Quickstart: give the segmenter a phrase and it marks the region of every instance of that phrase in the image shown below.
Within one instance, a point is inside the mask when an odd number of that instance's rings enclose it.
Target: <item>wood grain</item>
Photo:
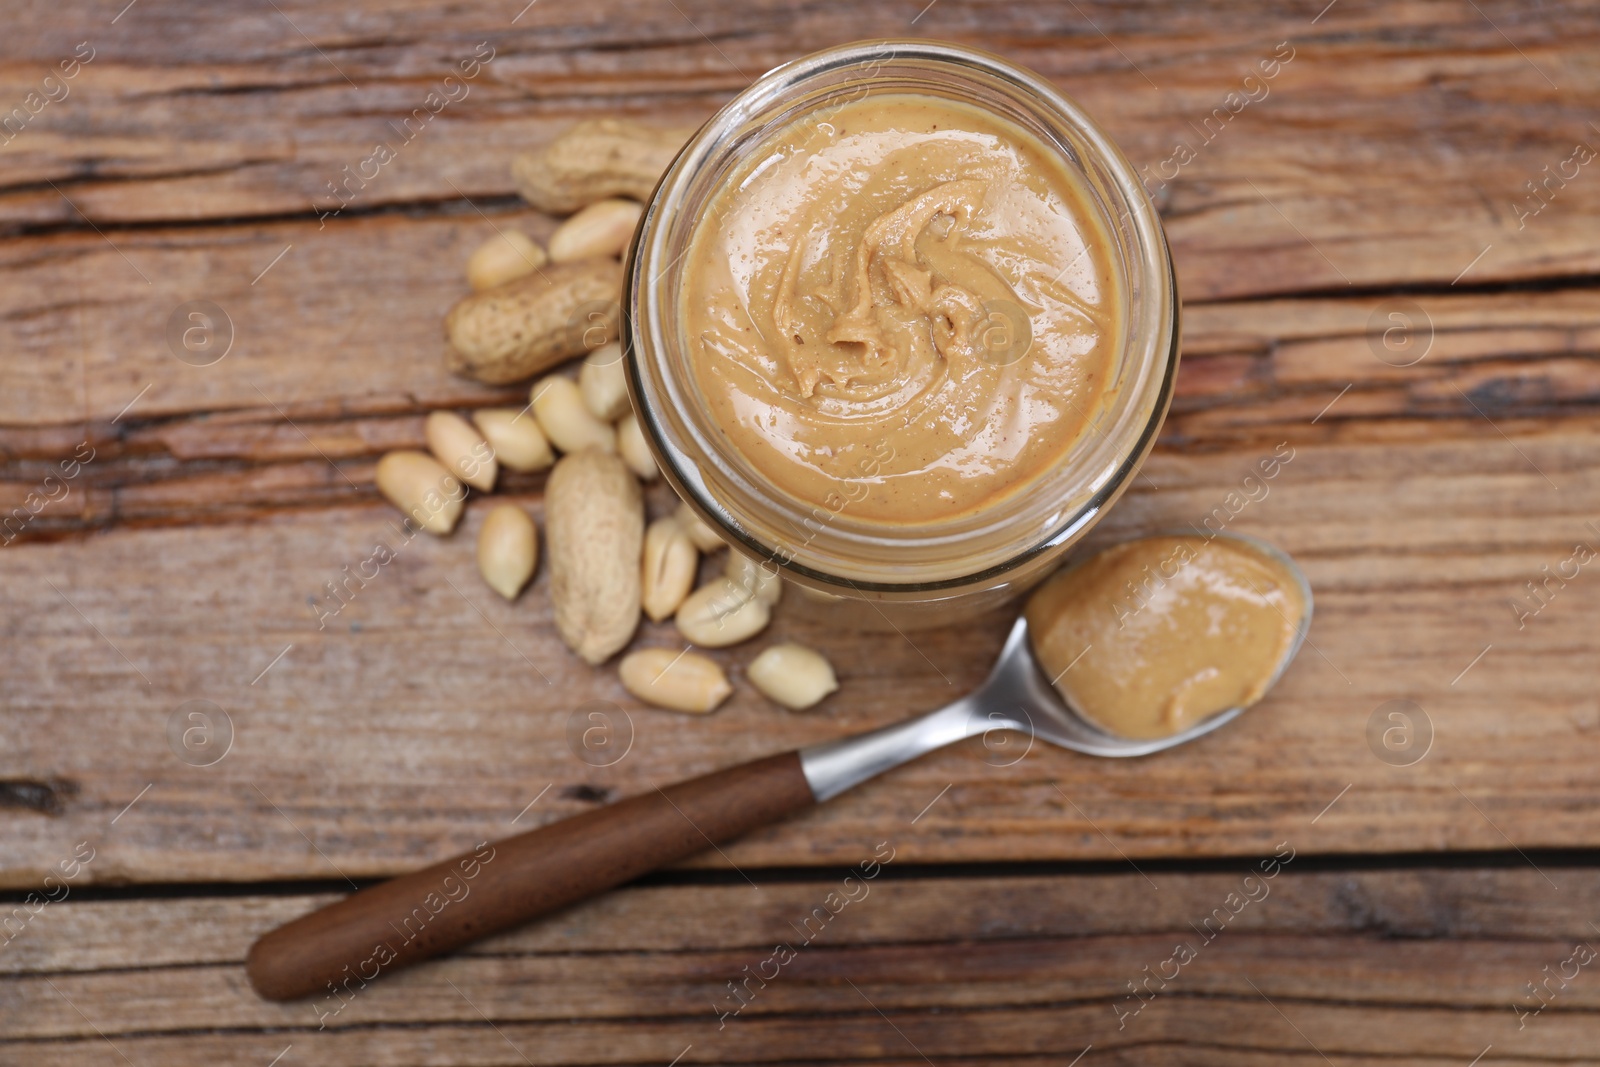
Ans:
[[[814,4],[797,12],[776,0],[736,5],[695,3],[644,10],[621,3],[535,6],[515,20],[499,9],[447,9],[421,1],[337,17],[308,3],[269,9],[134,10],[115,25],[85,1],[39,14],[0,72],[0,99],[22,99],[56,58],[86,37],[101,47],[67,99],[44,109],[7,149],[10,176],[0,191],[0,219],[14,228],[82,227],[80,212],[104,225],[311,214],[337,204],[327,190],[383,140],[398,156],[351,201],[350,214],[511,194],[506,161],[514,149],[546,140],[577,116],[621,112],[677,123],[700,121],[763,70],[815,49],[855,39],[913,34],[964,39],[1032,66],[1085,103],[1137,164],[1158,175],[1181,141],[1196,154],[1160,191],[1186,294],[1196,297],[1449,282],[1491,244],[1472,274],[1477,282],[1593,273],[1598,260],[1585,230],[1600,209],[1600,183],[1571,180],[1527,227],[1518,228],[1525,187],[1595,134],[1582,103],[1598,89],[1592,55],[1600,28],[1584,4],[1464,6],[1446,1],[1343,4],[1317,19],[1317,4],[1265,9],[1248,3],[1190,12],[1175,4],[941,2],[918,18],[914,5]],[[482,41],[496,51],[487,68],[408,142],[396,130]],[[1243,83],[1285,41],[1295,57],[1260,90]],[[1245,91],[1260,97],[1221,121],[1213,114]]]
[[[393,527],[370,487],[370,464],[385,448],[418,443],[425,411],[519,400],[444,373],[438,327],[469,249],[503,225],[546,236],[553,221],[503,201],[505,159],[548,127],[483,137],[478,154],[428,139],[372,194],[406,211],[354,211],[323,224],[261,190],[298,188],[271,166],[238,183],[238,138],[269,146],[318,115],[298,152],[356,137],[340,67],[384,93],[415,90],[472,28],[434,36],[441,16],[418,4],[406,35],[370,13],[322,59],[291,31],[330,32],[316,11],[256,16],[258,50],[216,69],[242,38],[208,12],[192,13],[189,52],[171,54],[170,14],[125,23],[70,99],[6,149],[13,164],[99,152],[107,113],[125,122],[124,151],[203,137],[222,162],[178,188],[122,155],[67,192],[104,233],[26,214],[38,189],[0,196],[26,233],[0,247],[0,325],[15,350],[0,397],[0,499],[13,509],[84,441],[96,458],[1,552],[11,739],[0,760],[8,807],[0,879],[26,887],[77,839],[103,843],[97,881],[389,875],[504,831],[513,816],[542,823],[629,792],[934,707],[978,681],[997,647],[1002,622],[889,642],[827,631],[785,611],[776,631],[820,646],[838,662],[845,690],[815,715],[782,715],[745,692],[721,714],[696,723],[637,707],[606,673],[579,668],[549,630],[540,582],[514,607],[482,595],[466,551],[477,516],[451,542],[415,541],[325,629],[315,603]],[[836,862],[886,821],[907,820],[941,797],[909,833],[908,854],[927,860],[1237,854],[1299,831],[1336,796],[1310,847],[1338,851],[1593,844],[1590,775],[1600,714],[1582,665],[1595,649],[1584,620],[1596,594],[1580,578],[1520,629],[1509,599],[1566,557],[1597,513],[1594,290],[1561,248],[1595,233],[1587,186],[1575,181],[1515,238],[1556,282],[1536,291],[1486,289],[1513,276],[1487,255],[1457,293],[1440,262],[1462,233],[1459,180],[1418,181],[1419,169],[1453,151],[1477,175],[1544,166],[1544,132],[1501,152],[1495,123],[1556,131],[1568,105],[1541,81],[1539,62],[1581,87],[1593,21],[1574,11],[1562,40],[1498,7],[1485,13],[1522,40],[1520,55],[1482,18],[1442,4],[1406,5],[1398,38],[1376,9],[1341,3],[1262,100],[1172,184],[1166,210],[1188,296],[1180,393],[1157,455],[1096,541],[1199,521],[1234,497],[1258,457],[1285,443],[1297,458],[1230,526],[1269,537],[1304,558],[1319,593],[1314,641],[1275,698],[1226,735],[1152,761],[1110,766],[1042,750],[1007,768],[966,750],[942,754],[729,852],[737,864]],[[738,87],[719,50],[776,62],[795,34],[862,36],[888,15],[752,8],[563,23],[576,15],[539,7],[504,38],[515,104],[473,95],[449,122],[565,119],[615,108],[677,120]],[[1223,90],[1248,55],[1306,17],[1237,7],[1201,16],[943,2],[928,18],[1040,68],[1086,99],[1135,156],[1171,130],[1139,123]],[[1274,217],[1183,207],[1185,197],[1222,195],[1209,169],[1228,162],[1261,187],[1287,173],[1307,197],[1354,190],[1363,210],[1336,214],[1352,248],[1385,231],[1383,276],[1414,287],[1343,292]],[[1428,709],[1438,742],[1415,768],[1393,768],[1372,755],[1365,727],[1382,703],[1403,697]],[[234,718],[237,747],[215,768],[185,767],[167,746],[167,722],[193,699],[214,701]],[[566,744],[567,717],[595,699],[631,714],[637,743],[622,764],[591,769]],[[174,307],[203,298],[225,309],[235,344],[214,366],[178,362],[164,334]],[[1427,357],[1408,367],[1381,343],[1397,309],[1409,317]],[[508,479],[508,490],[537,510],[538,476]],[[1446,117],[1466,98],[1482,112],[1470,125]],[[672,641],[671,630],[647,627],[638,643]],[[1477,139],[1467,156],[1439,138]],[[718,654],[737,676],[745,651]]]
[[[1096,1064],[1492,1064],[1589,1060],[1600,998],[1587,970],[1520,1031],[1512,1004],[1593,931],[1596,873],[1533,850],[1593,846],[1600,721],[1590,569],[1525,599],[1582,542],[1600,546],[1600,184],[1591,167],[1529,196],[1595,129],[1600,23],[1591,5],[1413,0],[1274,5],[942,0],[935,4],[749,3],[437,5],[194,4],[21,0],[0,36],[0,122],[85,40],[96,57],[0,151],[0,516],[23,504],[82,446],[95,455],[0,551],[0,885],[33,890],[81,843],[96,850],[72,889],[0,948],[0,1064],[262,1063],[397,1064],[772,1062],[974,1065]],[[697,773],[886,722],[965,692],[997,652],[1005,619],[892,639],[834,632],[784,606],[772,632],[827,651],[844,685],[815,713],[786,714],[755,697],[741,675],[754,648],[717,652],[740,691],[716,716],[693,720],[647,709],[566,653],[550,628],[542,575],[515,606],[483,591],[470,560],[480,503],[451,540],[417,539],[319,629],[317,601],[394,528],[369,483],[377,455],[419,442],[426,412],[523,400],[446,374],[440,325],[472,247],[503,227],[546,238],[554,224],[512,196],[508,159],[582,117],[620,113],[667,125],[701,121],[764,69],[829,43],[907,33],[968,41],[1029,65],[1081,101],[1152,180],[1184,293],[1184,366],[1158,451],[1093,542],[1194,523],[1246,499],[1228,527],[1267,536],[1304,561],[1318,596],[1312,642],[1273,697],[1219,737],[1152,759],[1116,765],[1043,750],[948,750],[710,858],[712,883],[628,889],[363,992],[322,1029],[311,1005],[270,1006],[249,994],[240,963],[252,938],[334,897],[224,893],[214,883],[380,877]],[[1112,1004],[1236,887],[1245,870],[1179,874],[1157,858],[1265,856],[1283,841],[1302,854],[1509,849],[1510,868],[1288,871],[1124,1030]],[[882,842],[896,861],[723,1030],[712,1005]],[[327,186],[383,142],[482,41],[495,57],[336,217]],[[166,336],[175,309],[203,299],[227,313],[233,346],[211,367],[179,362]],[[1141,863],[1145,874],[901,876],[911,863],[1067,859]],[[167,733],[189,700],[211,701],[232,717],[232,749],[212,767],[181,763]],[[1368,726],[1390,700],[1416,701],[1432,723],[1432,746],[1410,767],[1379,759]],[[604,710],[632,745],[609,767],[583,762],[568,739],[573,713]],[[1220,124],[1214,113],[1284,41],[1295,51],[1265,95]],[[1282,444],[1295,453],[1263,498],[1240,496],[1253,463]],[[169,898],[83,901],[85,886],[159,883]],[[542,476],[516,476],[504,491],[538,515]],[[1173,180],[1158,176],[1180,141],[1196,151]],[[673,643],[671,629],[646,626],[634,644]]]
[[[472,506],[455,538],[398,544],[385,505],[294,510],[246,524],[141,528],[0,550],[12,664],[6,779],[75,782],[56,814],[8,812],[3,867],[8,885],[30,885],[76,839],[104,846],[92,878],[144,880],[367,876],[401,871],[506,832],[514,815],[539,824],[657,784],[894,720],[966,692],[983,676],[1005,632],[1002,617],[968,627],[869,640],[808,622],[787,602],[771,634],[820,647],[837,665],[843,688],[815,712],[789,715],[766,704],[741,682],[751,649],[717,651],[739,690],[722,712],[697,720],[639,707],[606,669],[589,670],[561,647],[550,625],[542,573],[518,604],[502,604],[480,587],[470,549],[483,509]],[[1594,845],[1593,776],[1600,717],[1585,666],[1598,652],[1588,618],[1600,589],[1577,578],[1520,629],[1510,600],[1589,532],[1600,442],[1574,426],[1506,440],[1485,425],[1479,437],[1407,444],[1299,443],[1265,498],[1244,508],[1228,527],[1265,535],[1305,564],[1318,598],[1310,645],[1271,698],[1226,732],[1149,760],[1103,763],[1037,746],[1022,759],[963,746],[935,755],[726,851],[734,864],[842,862],[867,838],[898,826],[917,861],[1234,854],[1308,834],[1306,849],[1335,852]],[[1199,522],[1229,498],[1263,452],[1161,453],[1094,540]],[[213,700],[233,718],[236,747],[214,767],[185,767],[168,747],[167,724],[186,700]],[[1414,767],[1389,766],[1368,746],[1368,720],[1395,698],[1420,702],[1433,724],[1435,744]],[[568,744],[569,719],[592,700],[628,717],[635,743],[616,765],[592,768]],[[324,585],[370,554],[376,539],[396,546],[398,558],[320,630],[314,599],[331,606]],[[672,643],[671,627],[644,627],[634,645]],[[148,784],[151,791],[113,827],[108,822]]]
[[[870,878],[836,878],[629,889],[340,999],[276,1006],[247,991],[238,964],[255,934],[330,898],[294,896],[52,904],[0,957],[0,1062],[92,1063],[116,1058],[107,1041],[136,1063],[266,1062],[292,1044],[291,1062],[483,1064],[692,1062],[923,1063],[919,1050],[941,1063],[1066,1063],[1092,1043],[1099,1063],[1164,1063],[1465,1063],[1494,1045],[1481,1062],[1567,1061],[1588,1056],[1600,995],[1584,969],[1519,1029],[1514,1006],[1537,1007],[1526,987],[1594,938],[1588,905],[1600,888],[1595,871],[1547,867],[1559,890],[1528,866],[1491,870],[1297,871],[1298,856],[1264,882],[1254,860],[1220,872],[961,878],[902,877],[896,854]],[[1196,955],[1137,1012],[1126,986],[1169,958],[1181,942]],[[1218,926],[1214,914],[1255,870],[1254,901]],[[738,1012],[728,984],[756,971]],[[781,967],[761,966],[781,943],[794,953]]]
[[[25,409],[79,412],[76,423],[0,425],[0,512],[17,507],[85,440],[96,452],[65,499],[52,504],[20,529],[22,540],[119,525],[250,520],[264,512],[376,500],[370,466],[385,450],[423,446],[422,421],[427,409],[525,403],[524,389],[490,389],[444,373],[440,349],[406,340],[439,332],[425,305],[414,315],[387,316],[375,334],[354,336],[336,361],[313,338],[340,329],[338,317],[317,318],[317,291],[328,279],[313,272],[292,299],[307,312],[281,327],[291,332],[255,362],[226,360],[209,368],[182,368],[161,341],[139,353],[107,346],[97,357],[76,345],[39,364],[47,379],[20,381],[11,398],[20,419]],[[1593,357],[1600,334],[1600,308],[1589,289],[1549,292],[1284,300],[1192,305],[1185,310],[1183,362],[1173,409],[1158,447],[1165,454],[1271,447],[1281,442],[1473,440],[1501,428],[1516,433],[1588,432],[1600,400],[1600,375]],[[1390,313],[1411,317],[1424,358],[1412,367],[1390,366],[1411,354],[1389,354],[1382,342]],[[421,261],[395,288],[410,295],[453,291],[456,260],[441,271]],[[371,246],[345,246],[343,254],[382,260],[390,243],[374,234]],[[76,311],[45,312],[50,332],[71,333]],[[507,475],[505,487],[536,492],[544,478]],[[480,234],[452,235],[450,245],[463,256]],[[109,319],[107,337],[133,332],[137,324]],[[242,314],[235,321],[242,345],[250,334]],[[118,421],[111,421],[137,395],[137,404]],[[286,261],[284,280],[300,277]],[[18,315],[29,296],[17,293]]]

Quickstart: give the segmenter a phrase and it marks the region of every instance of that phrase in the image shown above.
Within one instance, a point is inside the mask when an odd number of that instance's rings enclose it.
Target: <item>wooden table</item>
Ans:
[[[0,550],[4,703],[0,756],[0,879],[9,890],[0,955],[0,1064],[999,1064],[1592,1062],[1600,1027],[1597,787],[1600,501],[1600,133],[1600,21],[1592,5],[1471,0],[1120,5],[1101,2],[663,3],[344,4],[14,3],[0,37],[0,228],[0,511],[36,510]],[[267,1005],[248,992],[239,962],[257,934],[359,883],[676,778],[931,708],[976,683],[1001,643],[1004,619],[901,639],[824,632],[783,616],[773,629],[826,650],[844,689],[815,713],[780,713],[748,689],[705,720],[646,710],[561,648],[550,625],[544,577],[514,606],[492,597],[473,573],[478,505],[451,540],[415,540],[322,629],[314,603],[392,531],[370,475],[381,451],[420,443],[424,413],[516,399],[444,372],[440,317],[461,292],[464,256],[497,227],[553,228],[512,194],[508,159],[581,117],[624,113],[662,124],[695,123],[769,66],[837,41],[911,34],[971,41],[1035,68],[1088,106],[1157,187],[1184,293],[1184,359],[1173,413],[1143,478],[1095,533],[1096,543],[1229,511],[1231,528],[1266,536],[1301,559],[1318,594],[1312,641],[1271,699],[1233,726],[1182,751],[1122,764],[1037,749],[1015,763],[971,747],[947,751],[685,868],[363,991],[349,1003]],[[580,762],[567,740],[573,710],[597,700],[626,711],[632,748],[609,767]],[[167,338],[189,301],[210,301],[232,322],[226,359],[178,361]],[[396,129],[484,41],[494,59],[408,142]],[[168,738],[222,709],[232,748],[209,767],[180,762]],[[824,926],[802,923],[880,846],[894,859]],[[335,217],[329,189],[381,142],[400,147]],[[773,978],[729,996],[783,942],[799,947]],[[1275,448],[1294,456],[1264,489],[1244,479]],[[537,512],[542,477],[519,476],[506,490]],[[749,649],[719,654],[739,680]]]

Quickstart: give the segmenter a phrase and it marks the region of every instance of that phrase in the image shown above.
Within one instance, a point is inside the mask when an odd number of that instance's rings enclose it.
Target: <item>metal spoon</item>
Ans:
[[[1017,731],[1084,754],[1106,757],[1140,756],[1176,747],[1214,730],[1242,714],[1243,706],[1224,710],[1182,732],[1162,738],[1133,740],[1112,735],[1090,723],[1062,700],[1035,660],[1025,618],[1018,618],[989,677],[976,691],[942,708],[887,727],[769,757],[642,794],[527,832],[362,891],[265,934],[252,946],[246,966],[251,983],[264,998],[283,1000],[319,993],[342,1002],[377,977],[586,898],[833,797],[870,778],[948,744],[996,730]],[[1312,618],[1312,593],[1304,574],[1287,555],[1254,538],[1239,538],[1283,565],[1299,584],[1306,609],[1271,681],[1276,682],[1300,648]]]

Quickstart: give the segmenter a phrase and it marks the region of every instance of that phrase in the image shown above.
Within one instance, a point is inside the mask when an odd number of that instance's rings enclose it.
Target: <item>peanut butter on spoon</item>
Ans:
[[[1181,732],[1221,711],[1258,702],[1275,680],[1306,623],[1307,598],[1296,574],[1262,547],[1236,537],[1166,536],[1140,539],[1113,546],[1051,578],[1031,596],[1025,610],[1035,655],[1065,700],[1084,717],[1111,734],[1131,738],[1160,738]]]

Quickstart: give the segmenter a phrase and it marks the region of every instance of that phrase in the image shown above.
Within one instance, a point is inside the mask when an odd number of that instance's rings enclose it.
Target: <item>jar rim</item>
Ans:
[[[667,481],[726,540],[777,564],[788,576],[823,591],[944,596],[1003,580],[1037,558],[1076,541],[1126,488],[1153,444],[1169,405],[1178,358],[1178,298],[1170,255],[1156,210],[1129,162],[1081,108],[1031,71],[979,49],[928,40],[888,39],[846,44],[804,56],[769,71],[732,99],[695,134],[666,170],[651,197],[628,253],[622,314],[629,387],[647,440]],[[696,422],[706,414],[689,396],[693,388],[668,365],[679,341],[667,331],[680,290],[673,272],[687,252],[700,222],[689,198],[710,172],[724,179],[737,170],[738,137],[793,122],[806,111],[781,110],[812,93],[848,86],[870,95],[887,70],[923,72],[950,80],[941,87],[1006,119],[994,102],[976,100],[980,90],[996,93],[1052,135],[1045,143],[1086,176],[1092,167],[1111,203],[1091,205],[1103,214],[1111,206],[1119,216],[1102,220],[1121,260],[1116,274],[1130,293],[1118,365],[1120,434],[1073,442],[1050,470],[1040,475],[1012,499],[941,524],[893,526],[826,522],[820,527],[769,484],[742,474],[730,445],[719,451],[714,429]],[[1024,543],[996,543],[975,566],[964,566],[973,539],[1005,540],[1011,514],[1054,478],[1068,481],[1071,500],[1038,502]],[[906,566],[899,562],[902,551],[914,548],[935,562]],[[782,534],[807,532],[798,550]],[[1075,481],[1062,477],[1074,461],[1081,468]],[[906,573],[909,580],[893,580],[883,569]],[[892,549],[895,562],[885,568],[883,553]],[[953,548],[941,569],[938,552]],[[863,565],[869,548],[880,555]],[[782,117],[755,122],[776,110]]]

